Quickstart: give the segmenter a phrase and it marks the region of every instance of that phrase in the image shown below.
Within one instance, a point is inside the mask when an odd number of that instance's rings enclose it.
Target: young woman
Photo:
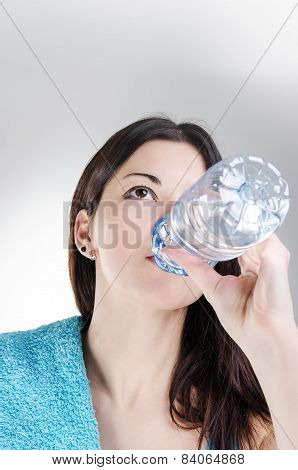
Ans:
[[[222,159],[210,135],[197,124],[189,122],[178,124],[164,117],[153,116],[136,122],[115,133],[93,157],[85,168],[74,192],[70,213],[69,272],[79,314],[30,330],[2,333],[0,337],[2,385],[0,397],[1,419],[0,449],[293,449],[298,447],[298,382],[297,375],[298,341],[288,277],[289,252],[275,234],[237,259],[218,263],[214,269],[179,248],[167,253],[188,272],[189,276],[178,276],[159,269],[151,256],[151,234],[155,223],[208,168]]]
[[[157,218],[169,212],[172,204],[211,166],[222,159],[210,135],[197,124],[189,122],[177,124],[166,118],[153,116],[133,123],[115,133],[93,157],[85,168],[74,193],[70,214],[69,271],[77,306],[85,321],[82,336],[85,365],[101,437],[101,449],[202,449],[210,447],[217,449],[292,449],[298,446],[297,330],[288,280],[289,252],[275,234],[237,259],[218,263],[213,269],[182,250],[167,251],[188,273],[189,277],[177,276],[159,269],[151,257],[151,233]]]

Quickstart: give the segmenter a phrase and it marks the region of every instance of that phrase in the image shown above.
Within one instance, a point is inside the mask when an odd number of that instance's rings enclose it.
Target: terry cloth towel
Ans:
[[[0,404],[1,412],[0,449],[23,450],[33,449],[44,450],[100,450],[100,433],[92,400],[91,392],[84,361],[82,343],[82,335],[90,319],[75,315],[52,323],[40,326],[34,329],[1,333],[0,337],[1,359],[1,393]],[[207,449],[210,449],[208,441]]]
[[[0,337],[2,382],[1,389],[1,426],[0,449],[36,449],[43,450],[60,449],[73,450],[100,449],[100,436],[93,406],[88,378],[86,372],[84,361],[80,330],[83,323],[83,317],[77,315],[29,330],[1,333]]]

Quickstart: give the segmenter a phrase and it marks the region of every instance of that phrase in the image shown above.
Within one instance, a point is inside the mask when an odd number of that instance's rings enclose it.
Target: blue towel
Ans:
[[[1,387],[1,426],[0,449],[37,449],[41,450],[62,449],[72,450],[100,449],[100,436],[91,397],[90,386],[84,363],[80,329],[84,318],[77,315],[29,330],[1,333],[0,337],[2,382]]]
[[[76,315],[28,330],[0,333],[1,363],[1,394],[0,398],[1,420],[0,449],[23,450],[34,449],[43,450],[92,450],[100,450],[100,433],[98,422],[92,402],[89,380],[87,376],[83,355],[82,342],[82,334],[89,319],[85,320],[81,315]]]

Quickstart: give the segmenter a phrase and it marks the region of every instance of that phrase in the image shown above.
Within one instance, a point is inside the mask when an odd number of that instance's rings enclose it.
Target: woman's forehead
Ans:
[[[199,178],[206,170],[205,163],[203,157],[195,147],[187,143],[162,141],[147,142],[137,149],[119,169],[115,175],[119,178],[126,179],[127,175],[133,173],[144,173],[149,174],[159,179],[164,186],[173,182],[184,179],[187,185]]]
[[[147,142],[138,148],[115,172],[111,178],[105,185],[101,199],[104,200],[112,200],[120,198],[124,192],[137,185],[145,185],[150,187],[156,194],[159,199],[176,201],[189,188],[195,183],[206,170],[204,158],[195,147],[187,143],[154,140]],[[140,173],[150,175],[154,178],[137,175],[129,176],[133,173]],[[156,183],[158,179],[162,184]]]

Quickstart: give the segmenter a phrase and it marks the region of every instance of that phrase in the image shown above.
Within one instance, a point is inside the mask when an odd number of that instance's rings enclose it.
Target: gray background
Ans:
[[[213,136],[223,157],[243,153],[260,155],[277,166],[290,185],[291,205],[285,224],[276,233],[291,252],[289,272],[295,310],[297,316],[298,295],[296,281],[298,277],[297,258],[297,161],[298,7],[293,1],[228,1],[168,0],[68,1],[62,0],[40,1],[10,1],[0,2],[1,66],[1,174],[0,186],[2,207],[1,242],[1,330],[28,329],[77,313],[68,276],[65,238],[67,205],[86,163],[114,132],[140,118],[156,113],[163,113],[175,120],[191,119],[204,126]]]

